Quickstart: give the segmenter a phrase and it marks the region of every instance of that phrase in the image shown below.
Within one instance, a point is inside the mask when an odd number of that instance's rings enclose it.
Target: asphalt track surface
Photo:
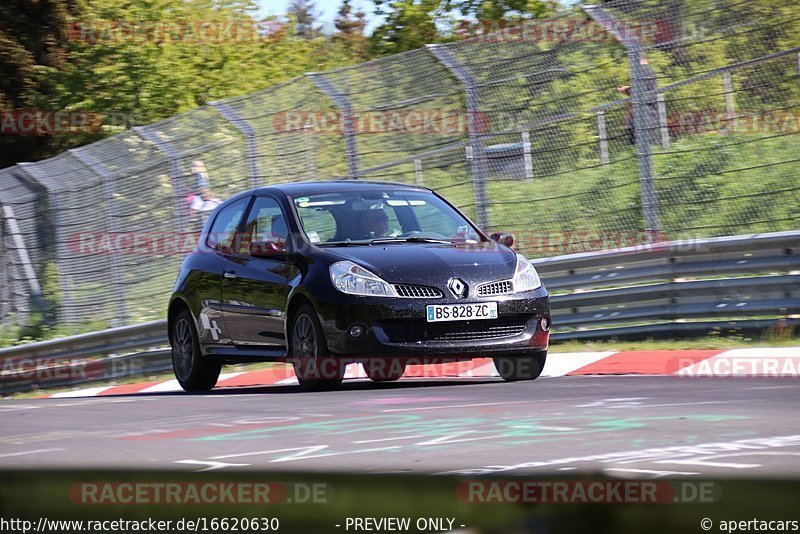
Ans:
[[[496,379],[411,379],[392,384],[376,384],[366,381],[346,382],[339,391],[310,393],[293,386],[234,388],[198,395],[167,393],[93,398],[8,400],[0,402],[0,468],[133,468],[195,471],[224,470],[316,471],[356,473],[563,474],[590,472],[629,478],[728,476],[745,477],[800,477],[800,389],[795,378],[685,378],[661,376],[578,376],[540,379],[532,382],[504,383]]]

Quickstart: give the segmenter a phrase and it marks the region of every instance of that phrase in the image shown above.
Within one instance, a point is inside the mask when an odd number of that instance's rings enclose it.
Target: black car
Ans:
[[[202,231],[197,247],[183,262],[169,305],[168,318],[174,373],[187,392],[213,389],[223,364],[263,360],[291,362],[300,385],[311,389],[341,384],[346,363],[361,362],[371,380],[388,381],[399,379],[408,363],[440,363],[492,356],[500,376],[509,381],[536,379],[542,371],[547,354],[550,325],[548,294],[530,262],[509,248],[513,239],[507,234],[486,235],[447,201],[426,188],[390,183],[359,181],[331,181],[277,185],[253,190],[232,197],[214,210]]]

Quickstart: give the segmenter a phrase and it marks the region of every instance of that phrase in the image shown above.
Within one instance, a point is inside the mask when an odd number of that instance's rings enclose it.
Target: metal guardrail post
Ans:
[[[255,188],[261,185],[257,146],[255,138],[255,132],[251,124],[240,116],[234,109],[224,102],[218,101],[208,103],[219,112],[221,116],[230,122],[245,138],[248,167],[248,181],[251,188]]]
[[[186,214],[183,199],[186,195],[183,183],[183,174],[180,169],[179,154],[170,147],[169,143],[161,139],[154,133],[141,126],[132,128],[142,139],[151,143],[160,151],[166,155],[169,161],[170,169],[170,178],[172,185],[174,206],[175,204],[176,215],[177,231],[182,231],[188,227],[186,223]]]
[[[319,89],[330,98],[339,110],[342,116],[342,127],[345,146],[345,154],[348,170],[348,178],[353,179],[357,179],[359,175],[358,166],[358,152],[355,127],[356,119],[353,109],[352,104],[347,96],[337,91],[334,87],[328,80],[323,73],[306,73],[305,76]]]
[[[482,228],[489,228],[490,224],[488,214],[486,158],[482,137],[479,127],[480,100],[477,79],[462,65],[458,61],[445,46],[437,45],[427,45],[427,48],[435,58],[441,62],[464,86],[466,97],[466,107],[469,118],[468,122],[469,144],[468,157],[472,174],[476,211],[476,223]]]
[[[116,227],[115,208],[114,188],[111,174],[105,166],[99,163],[82,148],[70,149],[69,152],[101,180],[106,203],[105,215],[107,228],[109,233],[114,233],[118,231]],[[111,326],[122,326],[127,321],[127,314],[125,304],[125,295],[124,274],[117,254],[112,252],[110,259],[115,297],[115,304],[116,316]]]
[[[656,125],[657,103],[656,99],[657,85],[654,71],[649,65],[642,46],[630,32],[624,34],[619,30],[625,26],[598,5],[581,5],[582,9],[620,42],[625,47],[631,73],[631,101],[633,109],[633,120],[641,196],[641,200],[646,234],[649,240],[653,240],[660,230],[659,203],[653,180],[652,162],[650,145],[658,142],[656,138]]]

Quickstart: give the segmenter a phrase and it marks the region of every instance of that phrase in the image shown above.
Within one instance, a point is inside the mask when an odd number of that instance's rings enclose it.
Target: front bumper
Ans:
[[[350,357],[355,360],[390,356],[428,360],[465,359],[480,357],[530,353],[547,350],[549,342],[549,329],[542,328],[541,319],[550,320],[549,297],[543,288],[520,296],[516,295],[483,299],[465,299],[460,301],[355,297],[342,294],[331,301],[317,302],[317,307],[330,354]],[[426,323],[426,310],[427,304],[447,304],[497,301],[499,319]],[[353,325],[362,325],[366,332],[355,338],[348,333]]]

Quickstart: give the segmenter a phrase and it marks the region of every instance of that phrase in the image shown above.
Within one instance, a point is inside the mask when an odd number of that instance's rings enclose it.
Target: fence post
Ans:
[[[348,178],[353,179],[357,179],[359,175],[358,168],[358,152],[355,128],[356,118],[354,114],[352,104],[347,96],[337,91],[334,87],[327,79],[323,73],[306,73],[305,76],[319,89],[330,98],[339,110],[342,116],[342,127],[345,145],[345,156],[348,168]]]
[[[248,165],[248,181],[251,188],[255,188],[261,185],[257,146],[255,138],[255,132],[251,124],[240,116],[234,109],[224,102],[220,101],[209,102],[209,104],[219,112],[221,116],[230,122],[245,138],[246,150],[246,154]]]
[[[416,185],[424,185],[423,176],[422,160],[418,158],[414,160],[415,180]]]
[[[2,288],[0,288],[0,306],[3,306],[0,310],[0,324],[6,325],[9,324],[8,319],[12,311],[13,279],[11,272],[11,249],[8,245],[6,233],[6,224],[2,209],[0,209],[0,240],[0,283],[2,283]]]
[[[659,93],[657,96],[658,109],[659,123],[661,135],[661,144],[663,148],[669,148],[670,144],[669,129],[667,119],[665,98],[663,94]]]
[[[530,139],[530,131],[522,131],[523,156],[524,160],[525,178],[528,179],[534,179],[533,167],[532,152],[532,147]]]
[[[68,283],[68,275],[64,263],[68,256],[65,249],[67,241],[63,233],[63,227],[60,223],[60,216],[63,209],[58,194],[45,185],[43,181],[37,177],[31,163],[19,163],[18,166],[26,177],[33,183],[37,184],[45,190],[49,201],[55,238],[55,261],[59,270],[59,285],[61,292],[61,305],[58,313],[63,317],[65,323],[72,326],[78,322],[73,317],[74,308],[71,297],[71,289]],[[24,275],[29,281],[32,294],[40,303],[40,308],[44,312],[45,308],[40,286],[21,235],[11,206],[5,205],[4,214],[9,225],[10,233],[19,237],[15,241]]]
[[[655,74],[649,65],[643,48],[631,31],[623,33],[619,30],[625,26],[598,5],[581,5],[582,9],[620,42],[626,50],[631,74],[631,101],[633,109],[633,122],[640,187],[641,200],[646,236],[649,241],[655,240],[660,228],[659,204],[653,180],[652,162],[650,145],[658,142],[655,133],[657,120],[654,116],[657,112],[657,86]]]
[[[10,272],[9,253],[6,238],[6,226],[4,214],[4,210],[0,209],[0,321],[0,325],[4,325],[8,324],[8,319],[11,313],[11,297],[12,293],[11,289],[12,281],[12,277]],[[0,333],[5,329],[0,326]],[[0,208],[4,206],[0,203]]]
[[[605,118],[605,112],[602,110],[597,110],[597,121],[599,141],[600,158],[602,164],[608,164],[609,162],[608,142]]]
[[[726,130],[730,133],[734,132],[735,111],[734,94],[731,74],[729,70],[723,73],[723,87],[725,96],[726,110]]]
[[[112,234],[118,231],[116,227],[114,189],[111,173],[103,165],[98,163],[94,158],[85,152],[85,147],[68,150],[71,154],[101,180],[106,203],[106,210],[105,214],[107,231]],[[124,274],[118,258],[118,254],[112,251],[110,260],[115,297],[115,304],[116,316],[111,326],[123,326],[127,321],[127,316],[125,304],[125,295]]]
[[[488,205],[486,189],[487,185],[486,157],[479,125],[483,122],[478,120],[480,109],[480,101],[477,80],[450,52],[446,47],[438,45],[426,45],[429,51],[438,60],[461,82],[465,89],[468,120],[469,148],[467,152],[471,170],[476,208],[476,222],[480,228],[489,228]]]
[[[183,183],[183,174],[180,169],[179,154],[170,147],[169,143],[159,138],[160,137],[146,128],[141,126],[132,128],[142,139],[151,143],[168,158],[170,166],[170,180],[172,184],[173,194],[173,200],[176,212],[176,230],[180,232],[187,229],[185,208],[183,200],[186,195]]]
[[[23,275],[27,281],[31,297],[36,306],[42,314],[44,319],[45,305],[40,285],[34,268],[18,225],[12,206],[8,205],[2,205],[3,218],[9,235],[17,252],[17,254]]]

